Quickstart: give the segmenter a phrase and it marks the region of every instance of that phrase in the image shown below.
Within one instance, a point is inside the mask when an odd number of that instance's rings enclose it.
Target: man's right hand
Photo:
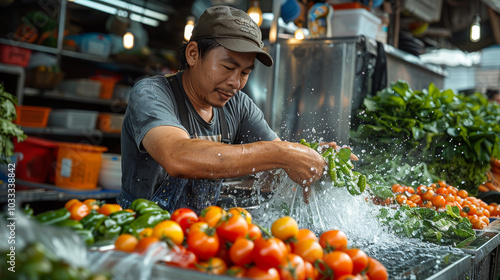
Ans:
[[[324,169],[326,165],[326,162],[320,154],[314,150],[302,144],[287,142],[289,145],[284,155],[288,160],[288,165],[285,170],[290,178],[295,182],[303,187],[309,187],[312,183],[321,178]]]

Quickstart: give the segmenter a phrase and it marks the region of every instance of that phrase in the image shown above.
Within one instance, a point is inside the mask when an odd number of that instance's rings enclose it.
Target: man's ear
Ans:
[[[197,42],[193,41],[191,42],[189,42],[185,50],[185,55],[187,64],[191,67],[193,67],[200,58],[199,53],[198,45]]]

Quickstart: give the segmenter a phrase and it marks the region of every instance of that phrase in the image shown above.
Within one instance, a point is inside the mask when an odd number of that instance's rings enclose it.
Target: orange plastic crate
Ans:
[[[16,110],[17,118],[14,122],[16,124],[27,127],[34,127],[43,128],[47,126],[48,118],[51,110],[52,109],[48,107],[30,106],[16,106]]]

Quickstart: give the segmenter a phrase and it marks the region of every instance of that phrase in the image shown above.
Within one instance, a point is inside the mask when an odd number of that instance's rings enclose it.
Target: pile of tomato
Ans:
[[[445,211],[446,205],[457,206],[460,210],[460,215],[469,219],[474,229],[482,229],[489,225],[489,217],[500,215],[500,206],[494,203],[488,204],[480,199],[468,195],[467,190],[460,190],[455,187],[448,184],[444,181],[438,181],[438,183],[433,183],[429,186],[421,185],[415,189],[412,187],[396,184],[391,187],[396,196],[396,201],[400,204],[406,204],[411,207],[425,207],[434,209],[438,211]]]
[[[270,230],[257,225],[252,220],[250,213],[243,208],[238,207],[225,210],[217,206],[209,206],[198,215],[190,209],[184,208],[178,209],[171,215],[171,219],[160,222],[152,228],[146,228],[136,235],[126,233],[119,236],[115,242],[115,249],[131,253],[144,253],[156,242],[165,242],[174,253],[164,260],[165,264],[217,275],[225,275],[258,279],[371,279],[388,279],[387,270],[382,264],[359,249],[348,247],[347,235],[339,230],[330,230],[317,237],[315,233],[305,228],[299,229],[296,221],[290,217],[283,217],[274,221]]]

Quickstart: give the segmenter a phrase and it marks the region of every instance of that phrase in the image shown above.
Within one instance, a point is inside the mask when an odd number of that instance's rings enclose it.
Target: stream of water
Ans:
[[[339,188],[324,180],[320,180],[310,187],[309,203],[304,203],[302,188],[289,179],[284,171],[277,171],[277,177],[272,184],[273,196],[268,200],[258,203],[259,207],[252,209],[251,213],[255,220],[264,226],[270,228],[273,221],[283,216],[292,216],[298,223],[300,228],[309,228],[319,236],[322,232],[332,229],[338,229],[344,231],[348,237],[348,246],[360,248],[368,254],[381,262],[388,270],[390,279],[421,279],[415,275],[407,271],[413,268],[424,267],[432,276],[432,270],[439,271],[443,259],[448,255],[465,255],[461,250],[448,246],[440,246],[415,239],[402,238],[393,234],[386,227],[379,223],[376,217],[381,206],[373,204],[367,197],[366,192],[358,196],[351,195],[346,188]],[[253,187],[256,192],[265,187],[263,183],[268,184],[269,180],[259,180],[259,174]]]

